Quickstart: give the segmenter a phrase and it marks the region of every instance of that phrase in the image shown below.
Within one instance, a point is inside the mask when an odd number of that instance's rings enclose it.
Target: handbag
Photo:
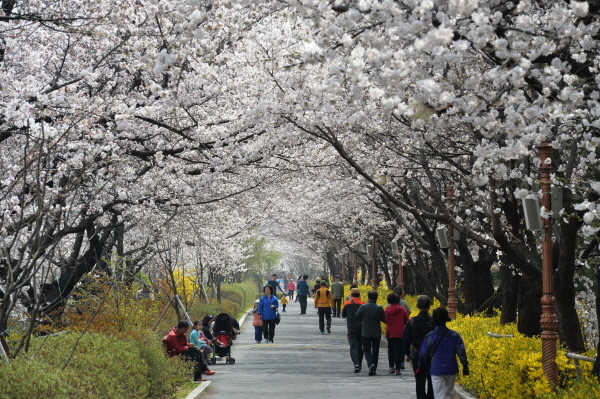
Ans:
[[[280,322],[281,320],[281,317],[279,312],[276,312],[275,323],[277,326]]]

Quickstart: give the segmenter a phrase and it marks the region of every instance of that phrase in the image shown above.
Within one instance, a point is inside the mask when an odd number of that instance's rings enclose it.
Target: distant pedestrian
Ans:
[[[341,309],[342,299],[344,295],[344,285],[339,280],[339,276],[335,276],[335,280],[331,286],[331,291],[333,298],[333,317],[341,317]]]
[[[381,337],[381,322],[385,322],[385,313],[383,308],[376,303],[378,296],[377,291],[372,290],[368,292],[368,303],[361,305],[356,313],[356,318],[361,321],[361,337],[364,355],[369,371],[369,376],[376,375]]]
[[[390,370],[389,371],[390,374],[401,375],[401,371],[404,367],[404,357],[403,338],[405,327],[408,321],[409,317],[405,308],[398,303],[400,299],[397,294],[392,293],[387,296],[388,305],[385,309],[386,323],[386,336],[388,343],[388,357]]]
[[[285,293],[281,287],[277,278],[277,274],[272,274],[271,279],[267,280],[266,284],[270,286],[271,288],[271,294],[276,296],[277,294],[277,289],[282,292],[281,293],[285,294]]]
[[[288,303],[289,302],[287,297],[284,293],[284,295],[282,295],[281,302],[282,308],[282,312],[286,312],[286,306]]]
[[[326,327],[328,335],[331,331],[331,312],[333,303],[332,300],[332,295],[330,291],[327,287],[325,281],[321,281],[321,285],[320,289],[316,291],[314,298],[314,307],[318,310],[319,322],[319,329],[321,334],[324,334],[325,328],[325,318],[327,323]]]
[[[267,285],[263,288],[264,296],[260,297],[258,308],[258,313],[263,323],[263,335],[267,343],[273,343],[273,340],[275,332],[276,320],[279,303],[275,295],[272,296],[271,287]]]
[[[307,280],[308,280],[308,275],[303,275],[302,279],[298,281],[297,288],[297,297],[296,299],[300,304],[301,311],[300,312],[301,315],[306,314],[307,306],[307,298],[309,294],[309,288]]]
[[[418,372],[428,372],[431,376],[434,394],[434,399],[453,399],[452,394],[457,377],[458,371],[458,364],[456,359],[457,355],[463,365],[463,376],[469,375],[469,368],[464,343],[459,333],[446,327],[446,322],[451,321],[447,309],[438,306],[433,312],[433,320],[436,328],[426,336],[424,341],[419,351],[419,368]]]
[[[360,299],[360,290],[355,287],[350,290],[351,299],[345,302],[341,315],[346,318],[347,326],[347,337],[350,349],[350,354],[354,367],[354,372],[356,373],[360,372],[362,367],[363,353],[361,336],[362,322],[356,318],[356,313],[359,307],[366,303]]]
[[[317,279],[315,284],[312,289],[311,292],[313,296],[314,298],[314,296],[319,289],[320,289],[321,285],[321,280],[319,279]]]
[[[262,330],[263,322],[258,313],[258,302],[255,302],[253,308],[251,312],[253,316],[252,326],[253,325],[254,326],[255,336],[255,341],[258,345],[259,344],[261,343],[263,334]]]
[[[413,370],[415,374],[416,390],[417,399],[434,399],[431,376],[427,373],[416,373],[419,367],[418,363],[419,349],[424,340],[426,335],[434,329],[435,325],[432,318],[428,313],[431,305],[431,300],[427,295],[422,295],[417,298],[417,307],[419,311],[418,315],[409,319],[404,332],[404,340],[406,360],[412,363]]]
[[[350,290],[350,294],[346,297],[346,301],[351,300],[353,296],[352,295],[351,293],[352,289],[357,288],[358,288],[358,285],[356,284],[351,284],[349,288]]]
[[[287,290],[288,288],[288,296],[290,301],[293,301],[294,299],[294,293],[296,289],[296,284],[291,278],[288,283]]]
[[[411,309],[409,305],[405,299],[404,301],[404,298],[405,294],[403,289],[398,287],[395,287],[392,292],[399,296],[400,299],[399,304],[405,308],[409,316],[410,316],[411,312]]]

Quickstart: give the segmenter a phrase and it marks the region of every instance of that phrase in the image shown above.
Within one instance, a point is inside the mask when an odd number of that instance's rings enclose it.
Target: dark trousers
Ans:
[[[282,304],[282,309],[283,307],[282,311],[285,312],[286,310],[286,305],[288,304]]]
[[[319,328],[321,332],[323,332],[325,328],[325,318],[327,321],[327,328],[330,329],[331,327],[331,308],[329,307],[319,307],[318,309],[319,323]]]
[[[298,302],[300,303],[301,313],[302,314],[306,314],[307,306],[307,295],[302,295],[298,294],[297,297]]]
[[[194,375],[194,379],[198,379],[201,378],[201,374],[208,369],[207,363],[205,358],[201,351],[196,347],[190,347],[180,354],[187,359],[195,362]]]
[[[290,301],[294,299],[294,290],[288,290],[288,296]]]
[[[264,320],[263,318],[263,326],[262,326],[264,338],[269,341],[273,342],[273,340],[275,332],[275,328],[276,324],[275,323],[275,319],[269,320]]]
[[[333,313],[334,317],[340,317],[341,315],[341,308],[342,300],[341,298],[337,299],[334,298],[333,300],[333,304],[334,308],[333,309]]]
[[[379,352],[380,343],[381,337],[368,337],[362,336],[361,339],[363,348],[364,356],[368,366],[374,365],[376,370],[377,367]]]
[[[416,395],[417,399],[434,399],[433,387],[432,384],[431,375],[422,372],[415,375],[416,387]],[[417,358],[412,360],[413,370],[415,373],[418,367],[417,362]],[[427,392],[426,389],[426,384],[427,386]]]
[[[262,330],[262,326],[254,326],[255,332],[255,341],[262,341],[263,332]]]
[[[362,367],[363,355],[362,341],[360,331],[356,333],[347,333],[348,342],[350,347],[350,355],[354,366]]]
[[[403,364],[404,353],[403,346],[403,338],[388,338],[388,352],[389,368],[400,369]]]

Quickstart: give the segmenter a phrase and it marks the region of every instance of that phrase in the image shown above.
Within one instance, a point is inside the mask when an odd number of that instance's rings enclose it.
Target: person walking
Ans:
[[[419,311],[418,315],[409,319],[404,332],[404,342],[406,358],[407,362],[411,362],[415,377],[417,399],[433,399],[433,389],[431,377],[428,373],[417,373],[418,367],[418,363],[419,349],[427,334],[434,330],[435,326],[433,320],[429,314],[429,310],[431,306],[431,299],[425,295],[420,295],[417,299],[417,307]]]
[[[405,308],[399,304],[400,299],[398,295],[392,293],[387,296],[388,305],[385,309],[386,325],[386,336],[388,343],[388,358],[390,370],[389,371],[390,374],[401,375],[401,369],[404,368],[404,358],[403,337],[406,324],[409,318],[408,314]]]
[[[335,276],[335,280],[331,286],[331,291],[333,298],[333,317],[341,317],[341,311],[342,299],[344,295],[344,285],[339,280],[339,276]]]
[[[287,296],[284,294],[281,299],[280,301],[282,306],[282,312],[286,312],[286,307],[289,301],[288,300]]]
[[[344,306],[341,314],[343,318],[346,318],[347,328],[347,337],[350,349],[350,356],[354,366],[354,372],[357,373],[361,371],[363,358],[363,353],[361,335],[361,331],[362,325],[361,321],[356,319],[356,313],[359,307],[366,303],[360,299],[360,290],[355,287],[350,290],[351,298],[343,304]]]
[[[361,305],[356,313],[356,318],[361,321],[361,338],[365,360],[369,369],[369,376],[376,375],[381,337],[381,328],[380,323],[385,321],[385,313],[383,308],[376,303],[378,296],[377,291],[372,290],[367,293],[368,299],[368,303]]]
[[[292,280],[294,279],[290,279],[288,283],[287,290],[288,288],[288,296],[290,301],[293,301],[294,299],[294,293],[296,289],[296,283]]]
[[[392,292],[399,296],[400,299],[399,304],[405,308],[409,316],[410,316],[411,312],[411,308],[407,302],[404,298],[405,294],[403,289],[398,287],[395,287]]]
[[[318,278],[317,277],[315,284],[312,289],[311,292],[314,299],[314,296],[319,289],[320,289],[321,285],[321,280]]]
[[[252,311],[251,311],[253,318],[252,324],[254,328],[255,332],[255,340],[256,344],[260,344],[261,343],[263,334],[262,331],[263,322],[258,313],[258,302],[255,302]]]
[[[297,287],[297,295],[296,299],[300,304],[301,309],[300,314],[306,314],[307,306],[307,298],[309,294],[309,286],[307,281],[308,279],[308,275],[303,275],[302,279],[298,282]]]
[[[271,287],[271,295],[277,296],[277,289],[279,289],[283,295],[285,293],[281,287],[277,278],[277,274],[273,273],[271,279],[266,281],[268,282],[265,284]]]
[[[275,332],[276,320],[279,303],[275,295],[272,295],[271,286],[267,285],[263,288],[264,295],[260,298],[258,308],[258,314],[263,323],[263,335],[267,343],[273,343],[273,340]]]
[[[332,295],[329,289],[327,288],[326,281],[321,281],[321,286],[316,292],[314,296],[314,307],[318,310],[319,322],[319,329],[321,334],[324,334],[325,330],[325,318],[327,322],[326,329],[327,327],[327,334],[331,333],[331,325]]]
[[[436,326],[434,330],[427,335],[419,351],[419,356],[418,360],[419,366],[417,373],[428,373],[431,375],[434,397],[436,399],[453,399],[452,394],[457,377],[458,371],[457,355],[463,365],[463,376],[469,375],[469,370],[467,357],[463,340],[459,333],[446,327],[446,322],[451,321],[447,309],[438,306],[433,312],[433,321]]]

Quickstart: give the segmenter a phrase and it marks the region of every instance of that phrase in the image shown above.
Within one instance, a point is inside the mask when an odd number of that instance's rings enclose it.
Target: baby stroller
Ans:
[[[216,316],[213,328],[213,335],[224,345],[220,346],[213,343],[212,364],[216,364],[216,357],[222,358],[226,357],[226,364],[234,364],[235,360],[231,355],[231,349],[233,338],[233,327],[231,318],[227,313],[222,313]]]

